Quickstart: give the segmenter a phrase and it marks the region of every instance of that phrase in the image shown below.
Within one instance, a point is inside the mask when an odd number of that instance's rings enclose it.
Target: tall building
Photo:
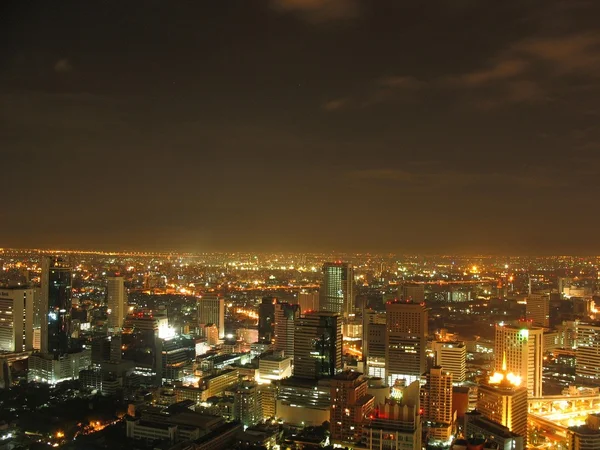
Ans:
[[[447,371],[451,373],[453,378],[453,383],[461,383],[465,381],[466,377],[466,345],[462,342],[433,342],[433,348],[435,359],[435,364],[442,367]]]
[[[365,364],[365,373],[371,376],[386,379],[385,370],[386,338],[386,316],[384,314],[369,310],[365,310],[363,314],[363,333],[362,344],[363,360]]]
[[[512,432],[506,427],[494,421],[487,419],[480,412],[476,411],[467,412],[464,417],[464,421],[463,434],[466,439],[479,439],[484,438],[488,442],[492,442],[498,445],[498,450],[524,450],[523,436],[517,434]]]
[[[275,330],[275,304],[277,300],[272,297],[264,297],[259,307],[258,338],[260,343],[264,343],[271,344],[274,338]]]
[[[577,327],[576,348],[575,352],[576,358],[576,375],[579,380],[588,384],[600,385],[600,324],[593,324],[579,323]]]
[[[0,291],[0,351],[11,352],[20,352],[33,349],[33,327],[34,305],[34,290],[30,288],[2,288]]]
[[[294,341],[294,376],[300,378],[316,379],[333,376],[342,369],[342,321],[340,315],[329,312],[313,312],[300,317],[296,322]]]
[[[235,392],[234,411],[234,418],[246,426],[252,426],[263,420],[263,415],[261,397],[261,393],[259,387],[255,382],[247,381],[243,381],[238,387]]]
[[[508,325],[501,323],[496,325],[495,336],[495,367],[496,371],[502,370],[504,357],[506,361],[506,370],[520,376],[523,384],[527,389],[530,396],[535,397],[542,397],[543,329],[531,326],[529,322],[520,322],[520,325]]]
[[[275,319],[274,330],[274,350],[279,351],[283,351],[286,356],[294,357],[294,343],[295,321],[300,317],[300,309],[298,305],[294,305],[282,302],[277,302],[274,306],[275,311],[274,315]]]
[[[320,310],[339,314],[345,317],[354,312],[354,304],[355,300],[354,293],[354,270],[352,265],[348,263],[336,262],[329,262],[324,264],[323,269],[323,282],[320,291]]]
[[[373,396],[367,393],[368,385],[367,381],[360,373],[348,371],[335,375],[331,381],[331,391],[330,428],[331,438],[336,441],[341,442],[358,442],[362,439],[363,424],[373,408],[374,399]]]
[[[416,303],[423,303],[425,300],[425,293],[423,284],[403,284],[398,290],[398,297],[400,300],[409,301]]]
[[[314,290],[302,289],[298,294],[297,300],[297,304],[299,305],[301,313],[319,310],[319,290]]]
[[[526,311],[526,318],[531,321],[534,326],[548,328],[550,325],[550,296],[543,294],[529,294],[527,298]]]
[[[425,382],[421,389],[421,407],[423,411],[423,419],[431,423],[429,427],[429,434],[434,440],[445,442],[451,438],[454,419],[454,411],[452,405],[452,393],[453,395],[452,382],[453,378],[451,373],[446,371],[441,367],[437,366],[428,370],[424,376]]]
[[[122,329],[127,310],[127,299],[125,290],[123,277],[109,277],[107,281],[107,299],[109,315],[108,316],[108,328],[114,331],[117,331]]]
[[[382,403],[375,405],[373,412],[369,414],[367,423],[364,427],[365,446],[370,450],[422,450],[422,427],[419,403],[419,381],[415,381],[405,390],[400,403],[390,399]]]
[[[197,303],[198,313],[198,323],[200,327],[210,324],[216,325],[219,331],[219,338],[222,339],[225,337],[225,307],[223,298],[215,295],[204,295],[199,298]]]
[[[394,385],[397,380],[404,380],[406,385],[418,380],[426,369],[426,341],[428,333],[428,311],[422,303],[404,302],[391,302],[386,305],[386,324],[387,330],[385,359],[386,363],[386,375],[390,386]]]
[[[41,320],[41,352],[45,354],[51,354],[57,357],[68,353],[70,349],[71,337],[71,308],[72,304],[71,295],[71,270],[61,259],[44,257],[42,261],[41,288],[41,310],[43,314]]]
[[[528,391],[520,376],[506,370],[506,363],[504,363],[501,371],[496,372],[489,378],[488,382],[480,385],[478,391],[477,410],[485,417],[490,420],[500,424],[506,427],[512,432],[523,437],[525,444],[527,437],[528,401]]]

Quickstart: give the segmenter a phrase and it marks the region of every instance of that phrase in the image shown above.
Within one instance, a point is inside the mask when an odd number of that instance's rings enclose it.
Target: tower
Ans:
[[[285,356],[289,356],[293,357],[294,353],[294,328],[295,322],[300,315],[300,310],[298,305],[292,305],[288,303],[278,302],[274,306],[274,316],[275,320],[274,329],[274,333],[275,337],[274,342],[274,349],[278,351],[283,351]]]
[[[435,364],[442,367],[447,371],[451,373],[453,378],[453,383],[461,383],[465,381],[466,377],[466,345],[462,342],[433,342],[433,349],[435,357]]]
[[[346,317],[354,311],[354,270],[352,265],[348,263],[338,262],[329,262],[324,264],[323,269],[323,283],[320,290],[320,310],[339,314]]]
[[[197,303],[198,313],[198,324],[202,327],[209,324],[213,324],[217,326],[219,334],[219,339],[224,339],[225,333],[225,321],[224,298],[214,295],[204,295],[199,298]]]
[[[550,323],[549,321],[550,317],[550,299],[549,295],[537,294],[532,294],[530,293],[527,298],[526,311],[526,318],[531,321],[534,326],[549,328]]]
[[[296,322],[294,336],[294,376],[299,378],[316,379],[333,376],[342,369],[342,324],[341,317],[337,314],[329,312],[313,312],[300,317]]]
[[[259,307],[258,337],[260,343],[271,344],[274,337],[275,315],[275,308],[276,298],[264,297]]]
[[[439,441],[447,441],[451,436],[453,421],[452,394],[452,383],[453,379],[452,374],[442,369],[442,367],[437,366],[430,369],[425,375],[425,383],[421,389],[421,407],[423,410],[423,418],[433,424],[429,429],[430,436]]]
[[[126,313],[127,303],[123,277],[109,277],[107,280],[107,300],[109,312],[108,319],[108,328],[114,331],[118,331],[122,329]]]
[[[2,288],[0,291],[0,351],[13,352],[20,352],[33,349],[33,306],[34,291],[30,288]]]
[[[358,372],[344,371],[334,377],[331,381],[331,405],[330,414],[331,418],[330,423],[331,438],[336,441],[351,442],[358,442],[362,436],[362,429],[365,419],[373,408],[374,401],[374,397],[367,393],[368,383]]]
[[[42,261],[42,269],[41,282],[42,286],[41,307],[43,314],[41,318],[41,352],[45,354],[51,354],[57,357],[68,353],[70,349],[71,333],[71,280],[72,276],[70,268],[59,258],[44,257]]]
[[[391,302],[386,305],[386,354],[385,358],[386,366],[386,375],[390,386],[394,385],[397,380],[405,380],[406,385],[420,379],[426,368],[426,341],[428,333],[428,313],[423,303],[403,302]]]

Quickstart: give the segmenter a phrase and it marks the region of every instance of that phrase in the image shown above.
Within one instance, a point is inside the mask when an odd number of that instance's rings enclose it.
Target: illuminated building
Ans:
[[[527,319],[531,321],[534,326],[548,328],[550,324],[549,322],[550,318],[550,299],[549,295],[541,294],[529,294],[527,298],[526,313]]]
[[[386,375],[390,386],[394,385],[397,380],[404,380],[406,385],[420,379],[426,368],[426,341],[428,333],[428,312],[423,304],[408,302],[391,302],[386,305],[386,325],[387,329],[386,344]]]
[[[403,284],[398,290],[398,298],[405,301],[410,301],[414,303],[421,303],[425,302],[425,293],[423,284]]]
[[[235,400],[234,405],[234,415],[235,419],[247,427],[252,426],[263,420],[263,416],[260,391],[258,386],[255,382],[243,381],[237,388],[234,395]]]
[[[576,377],[583,382],[596,385],[600,383],[600,324],[591,324],[579,323],[576,329],[577,333],[575,354],[576,358]]]
[[[427,421],[427,425],[429,429],[429,434],[434,440],[445,442],[450,441],[454,418],[454,411],[452,405],[452,383],[453,379],[452,374],[444,370],[440,367],[433,367],[427,371],[424,376],[425,382],[421,389],[421,395],[420,402],[423,413],[423,420]]]
[[[338,262],[328,262],[323,265],[323,282],[320,291],[320,310],[339,314],[346,317],[354,311],[354,270],[352,265],[348,263]]]
[[[294,343],[294,377],[315,379],[336,375],[342,368],[342,326],[341,315],[329,312],[315,312],[308,313],[296,320]]]
[[[331,391],[330,430],[332,440],[340,442],[359,442],[362,436],[362,427],[366,416],[373,410],[374,397],[367,393],[368,384],[361,374],[356,372],[345,371],[333,377],[330,387]]]
[[[325,421],[330,421],[330,415],[331,398],[330,385],[330,379],[312,380],[292,377],[276,382],[278,387],[276,406],[276,414],[279,419],[291,425],[300,426],[319,426]]]
[[[379,378],[386,379],[385,372],[386,336],[386,316],[384,314],[369,310],[365,310],[363,314],[363,335],[362,346],[363,360],[365,363],[365,373],[371,376]]]
[[[261,380],[279,380],[290,377],[292,374],[292,358],[287,356],[282,352],[275,352],[272,354],[259,357],[259,376]]]
[[[195,345],[194,341],[191,337],[178,335],[178,336],[158,340],[159,346],[160,362],[160,372],[163,382],[172,382],[182,380],[187,373],[191,372],[192,366],[192,362],[195,357]]]
[[[522,322],[518,325],[497,324],[495,331],[495,353],[496,357],[495,366],[496,371],[502,370],[503,364],[502,356],[504,355],[506,360],[506,370],[520,376],[523,383],[531,397],[542,397],[543,328],[533,327],[527,322]]]
[[[495,442],[498,446],[498,450],[524,450],[524,436],[511,432],[507,427],[486,418],[478,411],[473,411],[465,414],[463,432],[464,436],[468,439],[483,437],[489,442]]]
[[[125,290],[123,277],[109,277],[107,280],[107,292],[108,314],[108,328],[112,331],[118,331],[122,329],[127,309],[127,299]]]
[[[300,314],[299,306],[281,302],[277,302],[274,306],[274,316],[275,320],[274,327],[274,338],[273,347],[275,351],[283,351],[288,356],[293,357],[294,353],[294,341],[295,321],[299,318]]]
[[[34,300],[34,290],[29,288],[2,288],[0,291],[0,351],[7,352],[20,352],[33,349],[33,322]]]
[[[421,450],[422,428],[419,404],[419,381],[414,381],[404,392],[401,402],[389,399],[384,403],[375,405],[372,413],[368,415],[368,420],[364,427],[364,436],[368,450]]]
[[[198,323],[200,327],[210,324],[216,325],[219,331],[219,339],[223,339],[225,336],[225,307],[223,298],[215,295],[204,295],[197,300],[198,319]]]
[[[454,383],[461,383],[465,381],[466,377],[466,355],[467,353],[465,344],[461,342],[433,342],[433,349],[435,357],[435,364],[444,368],[444,369],[452,374]]]
[[[264,297],[259,307],[258,336],[258,342],[270,344],[274,340],[275,326],[275,308],[276,298]]]
[[[63,381],[79,379],[79,372],[91,366],[91,350],[88,349],[80,352],[61,355],[57,357],[47,354],[34,354],[29,357],[28,364],[28,381],[44,383],[53,385]]]
[[[319,290],[311,290],[303,289],[298,293],[297,302],[300,308],[300,312],[302,313],[319,310]]]
[[[222,394],[225,390],[237,385],[239,378],[239,371],[236,369],[225,369],[216,374],[201,379],[201,387],[206,392],[203,396],[203,401],[211,397]]]
[[[40,309],[44,312],[41,318],[41,352],[45,354],[51,354],[55,357],[67,354],[70,350],[71,334],[71,308],[72,304],[71,293],[71,269],[59,259],[52,259],[48,257],[43,257],[42,262]]]
[[[91,355],[92,363],[98,365],[105,361],[120,361],[122,358],[122,340],[120,335],[114,335],[110,336],[96,336],[92,338],[91,349]]]
[[[213,347],[218,345],[220,340],[219,339],[219,331],[216,325],[212,324],[204,326],[202,332],[207,341],[207,345]]]
[[[506,427],[512,432],[524,437],[523,438],[525,444],[527,435],[528,401],[528,394],[527,389],[522,381],[520,376],[507,371],[505,364],[503,370],[495,373],[490,377],[487,383],[479,386],[478,393],[477,410],[485,417]]]

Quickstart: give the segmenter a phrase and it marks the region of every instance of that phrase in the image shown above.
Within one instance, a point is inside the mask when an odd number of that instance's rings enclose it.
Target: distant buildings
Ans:
[[[550,327],[550,296],[545,294],[540,294],[532,293],[527,296],[526,315],[527,319],[531,321],[534,326],[546,328]]]
[[[127,313],[127,298],[125,290],[123,277],[109,277],[107,280],[107,292],[108,314],[108,326],[110,330],[116,332],[122,329],[125,317]]]
[[[386,305],[386,325],[387,329],[386,344],[386,375],[390,386],[394,385],[397,380],[404,380],[405,386],[420,379],[426,368],[426,341],[428,333],[428,311],[422,303],[402,302],[391,302]]]
[[[197,300],[198,318],[198,323],[200,327],[210,324],[216,325],[219,331],[219,339],[224,339],[225,335],[225,307],[223,298],[215,295],[205,295]]]
[[[323,265],[323,282],[320,291],[320,310],[337,314],[346,317],[354,311],[354,304],[355,300],[354,291],[354,270],[352,265],[348,263],[338,262],[328,262]]]

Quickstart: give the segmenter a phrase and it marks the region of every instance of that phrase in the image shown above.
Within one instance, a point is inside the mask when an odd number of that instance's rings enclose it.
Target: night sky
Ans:
[[[600,219],[600,0],[368,0],[13,1],[4,0],[0,9],[0,140],[2,171],[1,246],[202,251],[212,250],[371,251],[438,253],[600,253],[598,226]]]

